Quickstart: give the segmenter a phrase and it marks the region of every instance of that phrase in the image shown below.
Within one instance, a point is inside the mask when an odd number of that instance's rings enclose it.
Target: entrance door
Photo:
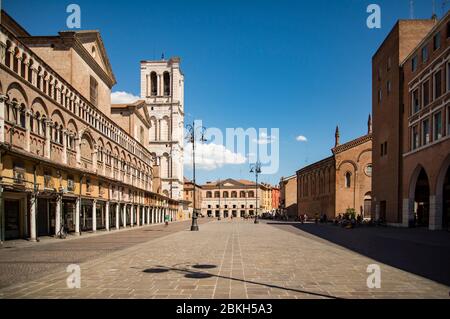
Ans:
[[[429,207],[430,207],[429,203],[430,189],[427,175],[423,167],[420,173],[416,184],[415,197],[415,214],[416,226],[423,227],[428,227],[429,223]]]
[[[5,206],[5,239],[7,240],[20,239],[20,200],[5,200],[4,204]]]
[[[40,236],[48,236],[52,234],[50,234],[49,213],[49,208],[48,206],[49,204],[47,199],[40,198],[38,199],[37,218],[37,235]]]

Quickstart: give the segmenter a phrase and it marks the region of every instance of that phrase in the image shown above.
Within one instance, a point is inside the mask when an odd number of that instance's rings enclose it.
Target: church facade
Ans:
[[[336,129],[335,140],[335,146],[332,150],[331,156],[297,171],[297,209],[298,215],[306,214],[311,218],[325,214],[327,215],[328,219],[333,219],[340,214],[344,214],[349,209],[354,209],[356,213],[366,218],[370,218],[371,214],[371,188],[372,166],[372,134],[371,119],[369,118],[367,134],[344,144],[340,144],[340,135],[339,128]]]

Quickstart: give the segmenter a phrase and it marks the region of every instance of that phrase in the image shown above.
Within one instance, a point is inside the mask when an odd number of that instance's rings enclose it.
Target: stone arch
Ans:
[[[63,127],[66,127],[64,117],[62,113],[58,110],[54,110],[51,116],[51,118],[52,122],[56,123],[56,122],[63,125]]]
[[[419,164],[414,170],[410,178],[409,187],[409,204],[407,208],[408,210],[408,222],[410,226],[418,224],[423,225],[430,225],[430,197],[431,189],[430,176],[423,165]]]
[[[94,140],[91,135],[90,132],[87,131],[82,134],[80,141],[81,147],[81,157],[88,160],[92,161],[92,155],[94,147]]]
[[[26,93],[22,86],[18,83],[16,82],[12,82],[9,86],[7,90],[7,95],[11,101],[16,100],[18,104],[23,104],[28,107],[28,98]]]
[[[38,112],[42,115],[45,115],[47,118],[49,114],[48,109],[44,101],[40,97],[36,97],[33,101],[31,105],[31,109],[32,109],[34,113]]]
[[[357,158],[357,162],[360,162],[361,158],[365,153],[370,153],[370,155],[372,151],[371,147],[370,149],[366,149],[361,152],[358,156]]]
[[[152,141],[156,141],[157,139],[157,133],[158,129],[156,116],[155,118],[153,115],[150,119],[149,137],[149,140]]]
[[[448,229],[450,229],[450,225],[449,220],[450,216],[448,216],[446,209],[450,210],[450,207],[447,207],[448,203],[447,201],[449,200],[444,192],[445,182],[450,170],[450,153],[442,163],[438,175],[436,183],[436,196],[435,200],[437,205],[435,206],[436,208],[434,219],[431,224],[431,228],[436,230],[440,229],[444,226]]]
[[[338,167],[338,169],[339,171],[344,164],[349,164],[353,166],[355,172],[358,171],[358,167],[356,163],[354,161],[350,160],[345,160],[341,162]]]
[[[75,134],[76,135],[78,135],[78,128],[76,122],[72,119],[71,118],[68,122],[66,129],[71,132]]]
[[[161,140],[165,141],[169,141],[170,139],[170,120],[168,116],[164,116],[161,120],[160,124],[161,126],[160,128]]]

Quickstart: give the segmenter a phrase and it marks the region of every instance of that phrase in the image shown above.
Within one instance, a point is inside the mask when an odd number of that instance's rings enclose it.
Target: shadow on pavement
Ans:
[[[165,272],[173,271],[184,275],[185,278],[198,279],[217,278],[224,279],[251,284],[277,289],[296,292],[328,299],[344,299],[334,296],[328,295],[290,288],[269,284],[256,282],[242,279],[213,274],[205,272],[198,272],[187,268],[175,267],[157,266],[156,268],[152,268],[143,270],[143,272],[148,273],[164,273],[160,270],[165,270]],[[195,265],[191,268],[204,269],[208,269],[217,268],[217,266],[213,265]],[[158,270],[154,272],[149,270]]]
[[[445,285],[450,286],[450,233],[443,231],[429,231],[425,229],[410,229],[387,227],[363,227],[352,229],[345,229],[334,225],[289,223],[268,222],[267,224],[301,235],[313,235],[385,264],[429,279]]]

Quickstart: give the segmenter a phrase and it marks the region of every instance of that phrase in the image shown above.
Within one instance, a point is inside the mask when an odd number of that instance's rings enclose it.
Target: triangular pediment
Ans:
[[[100,68],[109,76],[115,84],[115,77],[112,70],[109,59],[107,55],[105,47],[99,31],[93,30],[89,30],[87,31],[79,31],[75,32],[77,38],[88,53],[95,61]]]

